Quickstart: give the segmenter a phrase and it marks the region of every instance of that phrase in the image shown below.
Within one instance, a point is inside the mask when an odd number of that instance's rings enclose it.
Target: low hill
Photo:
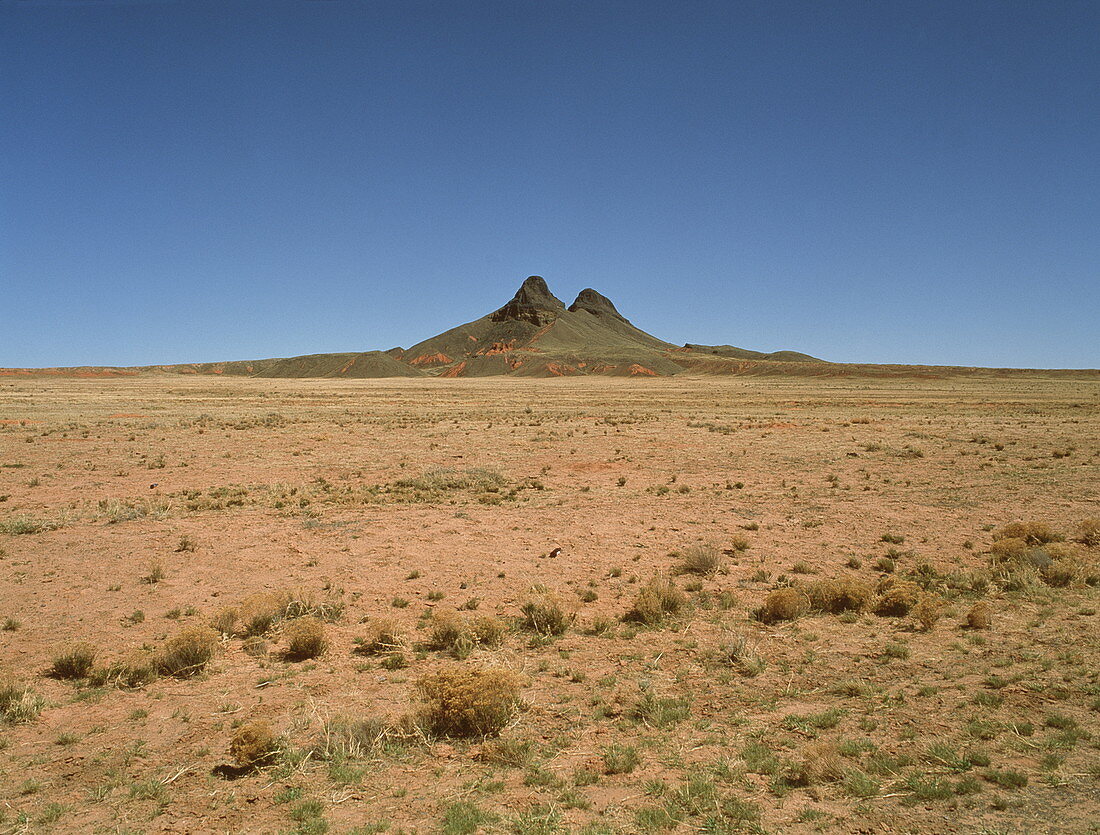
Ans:
[[[594,375],[625,377],[659,377],[680,375],[913,377],[922,378],[1023,374],[1096,378],[1100,370],[1039,370],[830,363],[797,351],[762,352],[728,345],[672,344],[641,330],[620,313],[612,301],[595,290],[586,287],[569,306],[552,294],[543,277],[529,276],[508,303],[486,315],[416,343],[408,349],[307,355],[287,358],[132,367],[96,367],[24,369],[0,369],[0,376],[60,376],[93,378],[159,374],[172,374],[293,378],[479,377],[494,376],[548,377]]]

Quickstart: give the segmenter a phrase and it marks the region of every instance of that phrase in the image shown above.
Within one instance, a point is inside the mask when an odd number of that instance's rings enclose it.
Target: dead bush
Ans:
[[[30,687],[16,681],[9,679],[0,682],[0,720],[13,724],[20,724],[36,720],[46,701]]]
[[[237,607],[223,607],[210,619],[210,626],[222,635],[233,635],[239,619],[239,611]]]
[[[405,633],[393,619],[381,618],[370,621],[366,635],[355,639],[357,653],[367,655],[387,654],[399,651],[405,646],[407,640]]]
[[[489,615],[477,615],[467,620],[468,629],[476,644],[480,646],[496,647],[502,644],[508,629],[507,624],[499,618]]]
[[[941,616],[941,602],[938,596],[929,593],[925,593],[920,596],[912,610],[912,614],[923,631],[930,631]]]
[[[195,675],[202,671],[214,656],[219,642],[218,634],[212,629],[204,626],[193,626],[185,629],[169,640],[155,658],[155,668],[160,674],[183,678]]]
[[[314,658],[322,654],[327,646],[324,628],[324,624],[317,618],[309,616],[296,619],[290,622],[285,629],[284,634],[287,643],[285,651],[285,655],[288,659],[298,661]]]
[[[521,607],[526,628],[545,636],[564,634],[573,619],[573,615],[567,612],[557,596],[543,587],[535,587]]]
[[[686,593],[681,590],[672,579],[662,574],[657,574],[639,592],[632,607],[624,616],[625,620],[641,623],[652,626],[660,625],[667,619],[683,613],[688,608],[688,599]]]
[[[260,592],[248,596],[237,606],[236,633],[245,637],[261,635],[269,632],[284,616],[288,598],[285,593],[269,592]]]
[[[242,649],[247,656],[260,658],[268,655],[268,649],[266,641],[262,638],[258,636],[251,636],[242,641]]]
[[[242,768],[254,768],[271,761],[278,752],[277,740],[269,724],[263,721],[254,721],[240,727],[232,737],[229,747],[229,753],[233,760]]]
[[[1020,561],[1024,559],[1027,553],[1031,550],[1031,546],[1022,538],[1014,537],[1006,537],[995,541],[991,546],[989,551],[991,564],[995,567],[1005,563]]]
[[[88,684],[99,687],[111,685],[124,688],[138,688],[155,681],[158,676],[158,661],[156,656],[147,652],[136,652],[122,660],[114,661],[105,666],[95,668],[88,674]]]
[[[686,549],[682,555],[681,572],[695,574],[710,577],[718,573],[723,565],[723,553],[711,545],[695,545]]]
[[[1078,527],[1078,541],[1091,548],[1100,546],[1100,518],[1093,517],[1083,520]]]
[[[920,586],[912,582],[898,579],[891,575],[882,579],[877,585],[879,596],[874,608],[875,614],[881,616],[890,616],[899,617],[907,615],[917,605],[922,593]]]
[[[767,624],[789,620],[794,620],[810,612],[810,597],[800,589],[788,588],[772,590],[765,598],[762,606],[757,612],[758,619]]]
[[[519,708],[520,679],[514,672],[498,669],[481,669],[456,666],[423,676],[416,684],[424,705],[421,715],[429,729],[440,736],[468,737],[497,735],[512,720]]]
[[[1007,524],[993,533],[994,540],[1013,538],[1022,539],[1029,545],[1034,546],[1059,541],[1064,538],[1050,529],[1046,523],[1017,521]]]
[[[977,601],[968,612],[966,618],[966,624],[969,628],[983,630],[991,628],[992,619],[992,611],[990,605],[984,601]]]
[[[337,715],[324,723],[321,735],[314,745],[312,750],[320,759],[337,762],[363,758],[375,750],[386,736],[395,732],[380,720],[375,718],[355,719]]]
[[[857,578],[844,576],[832,579],[822,580],[811,585],[808,590],[811,606],[816,610],[837,614],[847,611],[861,612],[869,608],[874,598],[873,588],[866,582]]]
[[[50,675],[55,678],[68,680],[83,679],[92,671],[98,651],[96,647],[88,643],[77,643],[70,646],[60,654],[54,658],[50,671]]]
[[[790,785],[807,786],[829,781],[836,781],[842,779],[845,773],[845,763],[836,745],[831,742],[821,741],[809,745],[804,748],[799,759],[788,767],[785,779]]]

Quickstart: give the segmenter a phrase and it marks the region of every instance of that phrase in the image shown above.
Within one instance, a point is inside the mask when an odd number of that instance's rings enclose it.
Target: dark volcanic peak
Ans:
[[[547,324],[565,310],[565,304],[551,293],[544,279],[539,276],[530,276],[524,282],[511,301],[490,315],[491,320],[497,322],[511,319],[525,321],[540,326]]]
[[[568,309],[571,313],[583,310],[598,316],[611,316],[622,321],[627,321],[617,310],[612,302],[606,297],[591,288],[586,288],[579,293],[576,299]]]

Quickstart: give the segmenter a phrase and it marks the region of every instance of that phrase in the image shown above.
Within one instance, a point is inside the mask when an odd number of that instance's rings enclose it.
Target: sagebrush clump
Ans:
[[[442,736],[466,737],[495,735],[508,725],[519,709],[520,699],[520,679],[514,672],[500,669],[482,669],[456,666],[422,676],[416,684],[424,703],[422,718],[431,731]]]

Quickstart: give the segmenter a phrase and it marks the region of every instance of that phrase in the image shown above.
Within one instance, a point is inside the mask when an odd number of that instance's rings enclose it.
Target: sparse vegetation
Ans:
[[[1090,380],[1016,376],[1011,384],[974,372],[947,380],[717,377],[605,389],[597,378],[558,381],[553,398],[486,382],[326,380],[275,384],[262,378],[182,376],[76,383],[5,378],[0,405],[33,424],[0,423],[0,437],[27,466],[0,470],[3,523],[25,518],[27,533],[0,532],[1,693],[0,830],[27,831],[89,827],[186,829],[199,813],[222,829],[285,832],[749,832],[892,830],[1026,831],[1051,807],[1067,829],[1086,827],[1100,728],[1096,633],[1100,564],[1090,478],[1097,457]],[[295,633],[319,630],[329,647],[319,655],[289,653]],[[687,420],[730,427],[727,434],[687,428]],[[500,478],[469,477],[485,461]],[[39,390],[74,394],[71,407]],[[851,420],[856,399],[871,417]]]

